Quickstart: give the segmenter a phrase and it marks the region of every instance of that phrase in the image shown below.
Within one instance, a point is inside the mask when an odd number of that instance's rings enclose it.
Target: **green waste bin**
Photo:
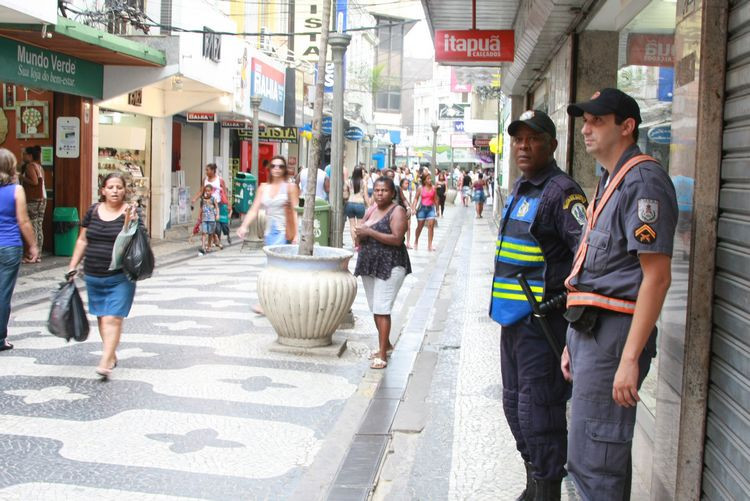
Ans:
[[[54,254],[58,256],[72,256],[79,233],[79,226],[80,222],[77,208],[73,207],[56,207],[53,212],[54,246]]]
[[[315,243],[324,246],[329,246],[330,204],[321,198],[316,198],[314,213],[314,239]],[[299,232],[302,228],[302,220],[304,209],[303,207],[297,207],[296,209],[298,216]]]
[[[257,180],[255,176],[250,173],[244,172],[238,172],[234,178],[233,185],[233,205],[234,211],[243,214],[248,212],[254,200],[257,187]]]

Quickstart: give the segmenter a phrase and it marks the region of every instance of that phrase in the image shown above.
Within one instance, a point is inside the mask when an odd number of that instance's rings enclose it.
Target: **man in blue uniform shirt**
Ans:
[[[569,289],[566,317],[571,323],[561,366],[567,378],[573,382],[568,450],[568,469],[583,501],[605,500],[618,501],[630,499],[631,469],[631,450],[639,388],[648,371],[656,350],[656,324],[671,280],[671,258],[678,210],[674,188],[666,171],[652,158],[642,154],[636,144],[641,117],[638,105],[632,97],[616,89],[607,88],[598,92],[587,102],[570,105],[567,110],[570,115],[583,118],[582,132],[587,151],[606,169],[599,183],[596,197],[589,207],[586,228],[565,286]]]
[[[504,411],[519,451],[526,464],[527,485],[518,500],[560,500],[561,480],[565,476],[566,448],[566,403],[570,394],[570,387],[561,373],[556,355],[540,327],[532,317],[530,307],[516,277],[518,273],[523,273],[538,301],[547,300],[564,292],[564,279],[568,275],[585,220],[587,200],[581,188],[556,165],[553,155],[557,146],[555,125],[547,115],[540,111],[527,111],[508,127],[514,160],[522,175],[515,184],[504,208],[497,244],[490,313],[492,318],[503,326],[501,333],[501,353]],[[567,324],[560,310],[546,316],[558,346],[563,346]]]

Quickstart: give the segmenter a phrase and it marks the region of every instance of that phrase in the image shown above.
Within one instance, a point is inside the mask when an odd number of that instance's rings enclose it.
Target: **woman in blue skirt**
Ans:
[[[119,344],[123,320],[129,314],[135,293],[135,283],[128,280],[121,269],[110,270],[113,247],[118,234],[129,225],[131,220],[136,219],[142,229],[143,224],[135,205],[127,203],[127,189],[123,174],[119,172],[112,172],[104,179],[100,194],[100,202],[93,204],[84,215],[79,236],[70,262],[68,275],[72,281],[79,263],[84,260],[83,268],[87,289],[89,312],[97,317],[98,326],[103,345],[101,358],[95,372],[103,378],[108,378],[117,364],[116,350]]]

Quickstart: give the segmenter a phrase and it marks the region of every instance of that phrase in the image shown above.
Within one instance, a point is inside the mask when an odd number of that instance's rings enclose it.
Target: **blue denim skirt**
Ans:
[[[87,286],[88,304],[89,313],[97,317],[110,316],[124,318],[128,316],[133,302],[136,287],[135,283],[128,280],[122,272],[107,276],[95,276],[85,275],[85,281]]]

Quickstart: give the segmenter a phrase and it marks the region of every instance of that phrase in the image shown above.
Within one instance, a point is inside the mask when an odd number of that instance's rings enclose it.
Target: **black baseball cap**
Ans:
[[[567,113],[572,116],[577,117],[583,116],[584,112],[596,116],[614,114],[621,118],[634,118],[637,124],[641,123],[640,109],[634,98],[627,94],[617,89],[611,88],[605,88],[595,92],[590,101],[572,104],[567,107]]]
[[[525,125],[538,132],[548,133],[552,138],[556,138],[556,129],[555,125],[548,115],[542,111],[538,110],[528,110],[521,114],[519,118],[511,123],[508,127],[508,133],[510,136],[514,136],[521,125]]]

